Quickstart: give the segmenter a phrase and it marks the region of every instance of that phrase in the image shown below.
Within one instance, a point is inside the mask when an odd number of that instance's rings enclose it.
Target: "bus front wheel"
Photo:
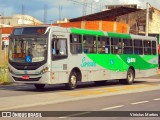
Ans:
[[[72,71],[70,74],[68,83],[65,84],[67,88],[67,89],[72,90],[76,88],[77,84],[77,80],[78,78],[76,72]]]
[[[45,86],[45,84],[35,84],[33,85],[37,88],[36,89],[40,90],[44,88]]]
[[[131,69],[129,69],[127,73],[127,78],[126,79],[122,79],[118,81],[122,84],[128,84],[128,85],[133,83],[134,81],[134,79],[135,75],[133,70]]]

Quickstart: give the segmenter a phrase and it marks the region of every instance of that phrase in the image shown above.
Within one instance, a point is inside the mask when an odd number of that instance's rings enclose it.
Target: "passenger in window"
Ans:
[[[122,47],[121,42],[118,42],[116,47],[117,49],[117,54],[121,54],[122,52]]]
[[[106,45],[105,48],[105,53],[108,53],[106,54],[110,53],[110,46]]]
[[[38,56],[37,53],[36,44],[37,43],[33,42],[32,41],[31,46],[32,47],[28,48],[28,55],[32,57],[37,57]]]
[[[96,40],[94,40],[94,46],[93,53],[96,53]]]
[[[45,47],[47,46],[41,45],[37,42],[32,42],[31,46],[28,50],[29,57],[30,56],[34,57],[32,58],[37,57],[44,57],[46,55],[46,51]]]
[[[84,45],[84,53],[88,53],[88,48],[86,46],[87,42],[86,44],[86,40],[83,41]]]

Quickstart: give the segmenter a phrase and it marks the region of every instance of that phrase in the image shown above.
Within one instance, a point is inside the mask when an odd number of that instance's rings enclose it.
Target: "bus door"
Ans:
[[[52,40],[51,49],[51,60],[52,58],[51,67],[52,68],[51,75],[51,83],[64,83],[68,77],[67,71],[68,69],[68,61],[67,63],[68,52],[67,47],[68,49],[67,44],[67,37],[65,35],[61,35],[61,37],[60,37],[56,35],[52,35],[54,36]]]

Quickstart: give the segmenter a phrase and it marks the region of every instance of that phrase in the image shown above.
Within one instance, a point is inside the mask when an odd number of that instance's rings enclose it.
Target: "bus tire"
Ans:
[[[73,70],[70,74],[68,83],[65,84],[67,88],[67,89],[72,90],[76,88],[77,86],[77,82],[78,78],[76,72],[74,71]]]
[[[46,84],[35,84],[33,85],[37,88],[36,89],[40,90],[44,89],[45,85]]]
[[[131,69],[129,69],[127,73],[127,78],[126,79],[122,79],[118,81],[122,84],[128,84],[129,85],[133,83],[134,81],[134,79],[135,75],[133,70]]]

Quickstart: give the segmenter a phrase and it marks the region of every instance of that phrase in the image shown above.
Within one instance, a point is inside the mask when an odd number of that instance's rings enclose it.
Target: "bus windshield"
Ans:
[[[11,38],[10,42],[9,53],[9,60],[13,62],[26,63],[42,62],[43,61],[47,58],[47,38],[45,37],[39,36],[41,37],[15,37]]]

